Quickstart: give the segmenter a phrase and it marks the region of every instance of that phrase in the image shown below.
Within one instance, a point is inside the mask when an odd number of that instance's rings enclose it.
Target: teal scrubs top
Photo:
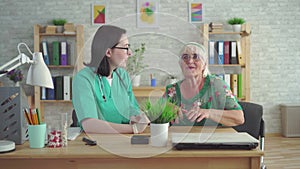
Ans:
[[[95,72],[95,69],[90,67],[86,67],[81,70],[74,76],[72,86],[72,102],[79,122],[86,118],[92,118],[104,120],[110,122],[121,124],[128,124],[129,122],[130,116],[139,114],[140,112],[139,107],[134,95],[133,95],[131,82],[128,73],[122,68],[117,68],[112,74],[112,82],[111,87],[106,77],[102,76],[99,77]]]
[[[242,110],[241,106],[238,104],[238,100],[233,94],[230,88],[226,82],[220,78],[213,75],[208,75],[205,79],[204,84],[202,88],[193,98],[188,99],[182,98],[180,90],[180,85],[182,81],[176,82],[178,83],[171,84],[166,87],[166,91],[165,95],[170,101],[187,110],[190,110],[192,106],[198,102],[200,102],[200,108],[207,109],[230,110]],[[222,125],[213,121],[209,119],[204,119],[198,123],[190,122],[184,115],[182,119],[179,124],[173,124],[176,125],[194,125],[198,126],[209,125],[209,126]]]

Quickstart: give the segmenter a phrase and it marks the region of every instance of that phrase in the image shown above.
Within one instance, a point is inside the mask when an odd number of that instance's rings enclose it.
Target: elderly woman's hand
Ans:
[[[186,115],[187,119],[191,121],[192,122],[199,122],[205,118],[209,118],[209,114],[207,110],[208,109],[202,109],[197,105],[195,105],[189,110],[182,109],[182,113],[184,113]]]

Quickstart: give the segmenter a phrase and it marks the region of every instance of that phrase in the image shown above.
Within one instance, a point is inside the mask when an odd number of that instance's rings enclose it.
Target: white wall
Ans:
[[[281,132],[279,104],[284,103],[300,103],[300,94],[298,84],[300,84],[300,52],[299,48],[300,40],[300,0],[250,0],[246,1],[242,0],[225,0],[221,1],[201,0],[204,4],[204,12],[205,22],[208,23],[212,21],[225,23],[228,18],[236,16],[245,18],[247,22],[251,24],[252,29],[251,42],[251,101],[264,105],[264,117],[266,122],[267,132]],[[177,64],[176,55],[178,45],[183,41],[191,41],[200,40],[198,34],[198,30],[187,22],[188,18],[187,1],[179,0],[160,0],[159,11],[161,12],[160,29],[137,29],[134,13],[136,12],[136,1],[120,0],[107,1],[108,22],[126,28],[133,44],[144,40],[149,39],[145,62],[149,63],[152,66],[163,68],[172,73],[178,74],[180,71]],[[20,42],[26,42],[33,50],[33,24],[47,25],[53,18],[64,17],[70,22],[77,24],[83,24],[85,28],[85,41],[89,41],[97,27],[91,25],[91,9],[90,4],[93,2],[105,2],[88,0],[84,1],[78,0],[57,0],[47,1],[33,0],[29,1],[23,0],[0,0],[0,66],[17,55],[16,45]],[[140,36],[137,39],[133,34],[144,32],[148,31],[161,33],[160,35],[152,36]],[[60,110],[53,110],[53,106],[46,109],[54,114],[60,111],[68,111],[72,109],[70,105]],[[145,72],[144,83],[148,83],[149,72]],[[46,118],[50,119],[53,118],[51,114],[47,114]],[[1,78],[0,81],[6,83],[7,78]],[[156,72],[159,76],[164,74]],[[200,27],[197,23],[196,27]]]

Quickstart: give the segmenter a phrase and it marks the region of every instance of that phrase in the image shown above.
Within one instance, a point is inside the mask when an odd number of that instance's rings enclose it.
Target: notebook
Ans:
[[[253,149],[257,147],[259,143],[259,141],[247,133],[245,132],[241,132],[237,133],[172,133],[171,137],[172,141],[172,144],[174,148],[179,150],[188,149],[240,149],[249,150]]]

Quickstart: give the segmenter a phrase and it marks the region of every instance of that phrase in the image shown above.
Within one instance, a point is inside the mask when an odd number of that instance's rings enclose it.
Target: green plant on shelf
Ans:
[[[245,20],[243,18],[233,17],[235,18],[231,18],[226,22],[231,25],[241,24],[245,23]]]
[[[139,47],[133,50],[133,54],[128,58],[126,66],[126,69],[129,74],[130,75],[132,76],[137,75],[144,69],[149,66],[145,64],[144,65],[143,59],[144,61],[144,56],[143,56],[146,49],[145,44],[146,43],[141,43]]]
[[[67,20],[65,19],[54,19],[53,18],[52,23],[57,26],[63,26],[66,22],[67,24]]]

